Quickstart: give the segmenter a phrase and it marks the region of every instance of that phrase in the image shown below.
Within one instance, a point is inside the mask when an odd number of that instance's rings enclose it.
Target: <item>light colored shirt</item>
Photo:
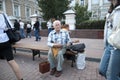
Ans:
[[[7,29],[4,17],[2,13],[0,13],[0,43],[3,43],[8,41],[9,39],[6,33],[4,33],[5,29],[6,31]],[[11,23],[6,14],[4,14],[10,25],[11,25]],[[14,27],[12,26],[11,26],[12,28]]]
[[[48,29],[51,28],[52,28],[52,22],[48,21],[47,24]]]
[[[27,24],[27,28],[31,28],[31,25],[29,24]]]
[[[107,19],[106,26],[107,27],[106,30],[105,34],[107,39],[108,39],[108,38],[114,30],[116,30],[119,26],[120,28],[119,24],[120,26],[120,15],[119,17],[120,10],[120,6],[119,6],[117,7],[116,7],[108,17]]]
[[[23,29],[24,29],[24,24],[21,20],[20,22],[20,28]]]
[[[71,42],[71,41],[68,31],[60,30],[59,34],[58,32],[57,34],[55,30],[54,30],[50,32],[48,36],[48,41],[47,45],[50,47],[53,47],[54,43],[58,43],[64,45],[65,45],[70,42]]]

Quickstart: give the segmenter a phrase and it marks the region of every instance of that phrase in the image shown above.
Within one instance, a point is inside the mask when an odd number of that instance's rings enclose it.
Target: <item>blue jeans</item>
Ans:
[[[20,28],[20,32],[21,38],[25,38],[25,33],[24,29]]]
[[[108,67],[107,74],[106,73],[107,80],[120,80],[120,49],[114,49],[111,54]]]
[[[27,33],[26,36],[27,37],[31,38],[31,32],[29,33]]]
[[[104,53],[101,59],[99,68],[99,72],[102,76],[106,77],[106,73],[108,68],[109,61],[111,53],[111,50],[113,50],[113,47],[112,46],[108,44],[109,45],[106,45],[104,52]]]
[[[35,33],[36,41],[40,40],[40,36],[39,32],[41,32],[39,30],[35,30]]]

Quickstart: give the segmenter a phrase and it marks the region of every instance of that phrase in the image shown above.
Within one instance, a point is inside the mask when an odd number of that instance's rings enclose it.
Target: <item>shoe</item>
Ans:
[[[55,75],[55,77],[60,77],[62,73],[62,71],[57,71]]]
[[[41,40],[41,36],[38,40],[40,41]]]
[[[56,68],[54,68],[50,71],[50,75],[54,75],[56,71]]]
[[[39,40],[34,40],[37,41]]]

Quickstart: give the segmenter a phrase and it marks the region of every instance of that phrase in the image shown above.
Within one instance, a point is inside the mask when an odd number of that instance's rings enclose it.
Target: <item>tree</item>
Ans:
[[[38,0],[39,7],[41,8],[41,12],[44,14],[42,15],[45,20],[47,20],[51,18],[61,19],[63,16],[63,14],[68,8],[69,1],[67,0]]]
[[[79,23],[87,20],[89,20],[89,19],[91,16],[91,12],[88,12],[87,9],[87,5],[86,7],[82,6],[81,6],[78,4],[76,4],[74,8],[76,12],[76,24],[81,24]]]

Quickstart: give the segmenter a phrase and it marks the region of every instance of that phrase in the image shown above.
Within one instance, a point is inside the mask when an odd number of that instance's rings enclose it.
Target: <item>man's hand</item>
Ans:
[[[62,44],[54,43],[53,47],[58,48],[62,48],[64,46]]]

